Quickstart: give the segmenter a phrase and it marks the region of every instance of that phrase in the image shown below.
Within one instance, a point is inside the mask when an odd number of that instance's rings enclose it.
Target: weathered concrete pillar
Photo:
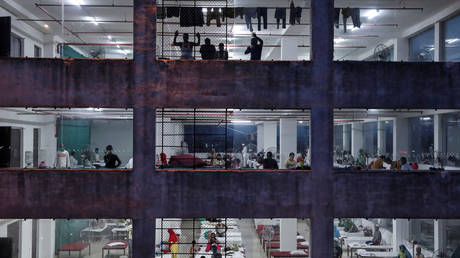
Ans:
[[[294,152],[292,153],[297,153],[297,119],[287,118],[289,119],[281,118],[280,121],[280,168],[284,169],[286,160],[289,158],[289,153]]]
[[[294,219],[280,219],[280,251],[289,251],[296,250],[297,248],[297,220],[296,218]]]
[[[398,118],[394,120],[393,127],[393,160],[399,160],[404,155],[407,159],[409,152],[410,154],[409,145],[409,141],[408,137],[409,137],[408,119],[406,118]]]
[[[363,127],[363,123],[352,123],[351,128],[352,132],[351,130],[352,137],[351,135],[351,150],[352,154],[355,158],[358,157],[359,151],[361,148],[362,150],[364,145]]]
[[[20,258],[31,258],[32,256],[32,224],[33,220],[29,219],[28,220],[20,221],[19,238],[20,238],[18,247]]]
[[[39,219],[37,223],[38,223],[38,244],[37,242],[38,248],[38,258],[45,258],[54,257],[55,243],[55,220],[49,219]]]

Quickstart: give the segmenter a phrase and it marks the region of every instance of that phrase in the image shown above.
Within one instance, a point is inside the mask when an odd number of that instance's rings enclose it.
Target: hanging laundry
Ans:
[[[226,18],[230,18],[231,19],[235,18],[235,9],[233,8],[223,8],[222,17],[222,22],[224,22]]]
[[[157,5],[157,19],[165,19],[166,17],[166,12],[165,7],[158,7]]]
[[[180,8],[178,7],[167,7],[166,12],[167,10],[167,18],[178,17],[180,16]]]
[[[277,21],[277,29],[279,29],[280,20],[282,20],[282,28],[286,28],[286,8],[276,8],[275,13],[274,19],[275,17]]]
[[[211,20],[215,19],[217,24],[217,27],[221,27],[221,23],[220,18],[221,15],[219,11],[219,8],[207,8],[206,21],[207,26],[211,26],[210,25]]]
[[[263,25],[264,29],[267,29],[267,19],[268,17],[267,12],[267,8],[264,8],[261,7],[257,8],[257,13],[258,27],[258,31],[262,30],[261,29],[261,24],[263,18]]]
[[[342,8],[342,16],[344,29],[344,33],[348,32],[347,31],[347,22],[348,18],[352,16],[352,9],[348,7],[346,8]]]
[[[334,25],[338,30],[339,26],[340,14],[341,9],[339,8],[334,8]]]
[[[353,26],[356,27],[360,28],[361,27],[360,14],[360,9],[358,8],[352,8],[352,13],[351,17],[352,17]]]
[[[204,16],[202,10],[202,8],[194,7],[181,7],[180,12],[180,26],[183,27],[190,27],[197,26],[202,27],[204,23]]]
[[[235,16],[235,18],[239,16],[242,20],[243,18],[244,12],[244,8],[240,7],[236,8],[234,8]]]
[[[296,7],[296,20],[299,25],[301,22],[302,12],[302,8],[300,7]]]
[[[246,20],[247,29],[251,31],[251,32],[253,31],[252,22],[252,18],[256,18],[257,14],[257,9],[255,8],[244,8],[245,22]]]

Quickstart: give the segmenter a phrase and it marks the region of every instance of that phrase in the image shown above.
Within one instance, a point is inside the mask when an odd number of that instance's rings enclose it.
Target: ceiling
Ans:
[[[65,19],[65,28],[63,37],[67,43],[89,43],[89,46],[77,46],[88,53],[92,50],[107,52],[106,58],[115,57],[132,57],[132,23],[133,17],[132,0],[64,0],[64,15],[62,11],[61,0],[5,0],[1,4],[10,11],[12,7],[11,2],[23,7],[25,11],[16,8],[15,12],[20,18],[33,19],[29,23],[44,33],[62,36],[62,28],[60,24],[52,19]],[[338,60],[362,60],[367,54],[372,53],[375,47],[380,43],[388,44],[388,40],[396,37],[412,26],[424,20],[440,10],[459,0],[336,0],[335,7],[361,7],[361,17],[362,27],[352,30],[352,22],[351,17],[347,22],[349,29],[347,33],[343,33],[343,24],[339,29],[335,29],[335,45],[334,58]],[[264,40],[263,59],[269,59],[280,60],[282,51],[284,56],[297,56],[298,60],[309,59],[311,30],[310,23],[310,0],[294,0],[295,5],[303,8],[301,25],[289,25],[289,8],[287,12],[287,29],[277,29],[274,17],[274,7],[289,7],[290,0],[221,0],[211,1],[158,0],[158,6],[204,6],[223,7],[227,6],[244,7],[268,7],[268,30],[257,31],[257,19],[251,19],[256,33]],[[179,18],[169,18],[163,23],[159,19],[157,29],[159,34],[165,36],[157,38],[157,51],[160,56],[169,57],[179,56],[179,48],[171,46],[175,30],[193,34],[198,31],[203,35],[202,40],[208,36],[213,44],[226,43],[230,53],[230,57],[234,59],[249,59],[243,52],[250,41],[251,33],[246,27],[245,20],[237,18],[220,27],[215,25],[192,28],[178,27]],[[103,46],[91,45],[92,43],[107,44]],[[412,11],[408,8],[420,8]],[[342,25],[342,16],[339,21]],[[295,49],[292,44],[297,45]]]

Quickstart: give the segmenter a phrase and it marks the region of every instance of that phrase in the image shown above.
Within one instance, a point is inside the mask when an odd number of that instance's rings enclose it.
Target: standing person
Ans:
[[[65,151],[65,146],[62,142],[61,145],[61,146],[57,152],[56,157],[55,167],[58,168],[69,168],[71,164],[70,163],[70,156],[68,151],[66,149]]]
[[[189,60],[193,59],[193,47],[198,46],[200,46],[200,34],[198,33],[196,34],[197,40],[197,42],[189,42],[189,34],[184,32],[183,37],[183,42],[177,42],[177,38],[179,34],[180,33],[176,30],[173,43],[173,46],[177,46],[180,47],[181,51],[181,59]]]
[[[422,254],[422,250],[420,246],[417,246],[416,249],[416,253],[414,254],[414,258],[424,258],[426,257]]]
[[[94,162],[99,162],[100,160],[99,148],[95,148],[94,153],[92,153],[91,161]]]
[[[228,51],[224,49],[224,45],[223,43],[219,43],[219,47],[218,45],[219,50],[216,53],[216,59],[221,60],[228,60]]]
[[[112,145],[108,145],[106,148],[106,154],[104,157],[105,167],[108,168],[116,168],[120,166],[121,165],[121,161],[117,155],[112,153],[113,149]]]
[[[371,241],[367,241],[366,244],[375,245],[379,245],[381,244],[382,236],[380,231],[379,230],[379,225],[375,225],[375,228],[372,240]]]
[[[256,36],[256,33],[252,33],[253,37],[251,40],[251,45],[246,49],[245,54],[250,54],[250,60],[261,60],[261,56],[263,47],[263,40],[260,38]]]
[[[272,158],[272,152],[267,152],[267,158],[263,160],[263,168],[266,169],[278,169],[278,165],[276,160]]]
[[[76,153],[73,149],[70,154],[70,158],[69,156],[70,162],[70,168],[76,168],[78,164],[78,160],[75,157]]]
[[[208,38],[205,39],[205,44],[200,46],[200,52],[203,60],[209,60],[216,59],[216,50],[214,45],[211,45],[211,40]]]
[[[219,252],[221,249],[219,243],[219,242],[216,237],[215,233],[211,233],[210,237],[209,238],[207,246],[205,251],[208,252],[211,250],[212,252],[212,258],[217,258],[218,254],[218,250]]]
[[[294,160],[295,155],[292,151],[289,155],[288,161],[287,159],[285,163],[285,168],[288,169],[296,169],[297,164],[296,160]]]
[[[195,258],[195,253],[196,255],[199,251],[200,248],[197,244],[196,246],[196,242],[194,239],[192,242],[192,245],[189,251],[189,258]]]
[[[168,229],[169,237],[168,242],[170,246],[170,250],[172,255],[172,258],[177,258],[178,248],[178,237],[175,232],[171,229]]]

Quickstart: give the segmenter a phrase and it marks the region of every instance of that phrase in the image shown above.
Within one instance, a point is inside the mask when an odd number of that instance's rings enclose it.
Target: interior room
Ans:
[[[334,246],[335,250],[333,254],[342,253],[342,257],[397,257],[401,251],[401,246],[413,257],[445,257],[455,257],[460,251],[460,225],[458,220],[428,219],[407,219],[373,218],[343,218],[334,220]]]
[[[178,1],[166,0],[158,1],[157,20],[157,57],[161,59],[196,59],[253,60],[250,53],[245,53],[251,43],[254,32],[263,43],[260,57],[256,60],[310,60],[311,30],[311,0],[291,0],[275,1],[243,0],[201,1],[182,0]],[[457,61],[459,57],[459,33],[460,19],[457,15],[460,4],[459,0],[387,0],[383,1],[367,0],[335,0],[334,60],[379,61],[408,61],[415,62],[438,61]],[[132,58],[133,29],[132,24],[133,1],[105,0],[52,0],[48,1],[7,0],[0,2],[0,16],[11,17],[11,56],[22,57],[106,58],[127,59]],[[183,34],[188,34],[187,45],[187,57],[182,56]],[[201,50],[208,37],[210,44],[203,48],[203,52],[211,51],[213,56],[202,57]],[[223,44],[221,53],[218,45]],[[200,43],[196,36],[200,33]],[[174,44],[176,30],[178,35]],[[180,16],[180,9],[185,10]],[[192,14],[186,13],[192,9]]]
[[[360,170],[408,170],[414,171],[421,170],[458,170],[458,162],[459,154],[457,150],[458,126],[458,110],[423,110],[409,109],[399,110],[377,109],[336,109],[334,115],[334,168],[352,168]],[[408,164],[402,169],[403,164]],[[405,163],[401,164],[404,159]]]
[[[209,258],[219,254],[223,257],[244,258],[281,257],[292,252],[299,257],[308,257],[310,237],[310,223],[309,219],[284,218],[260,219],[210,218],[189,219],[183,218],[164,218],[156,220],[155,232],[157,236],[155,246],[155,257],[204,257]],[[8,253],[17,258],[32,257],[40,258],[61,257],[115,257],[126,258],[132,256],[132,220],[128,219],[32,219],[22,220],[4,219],[0,221],[0,254]]]

